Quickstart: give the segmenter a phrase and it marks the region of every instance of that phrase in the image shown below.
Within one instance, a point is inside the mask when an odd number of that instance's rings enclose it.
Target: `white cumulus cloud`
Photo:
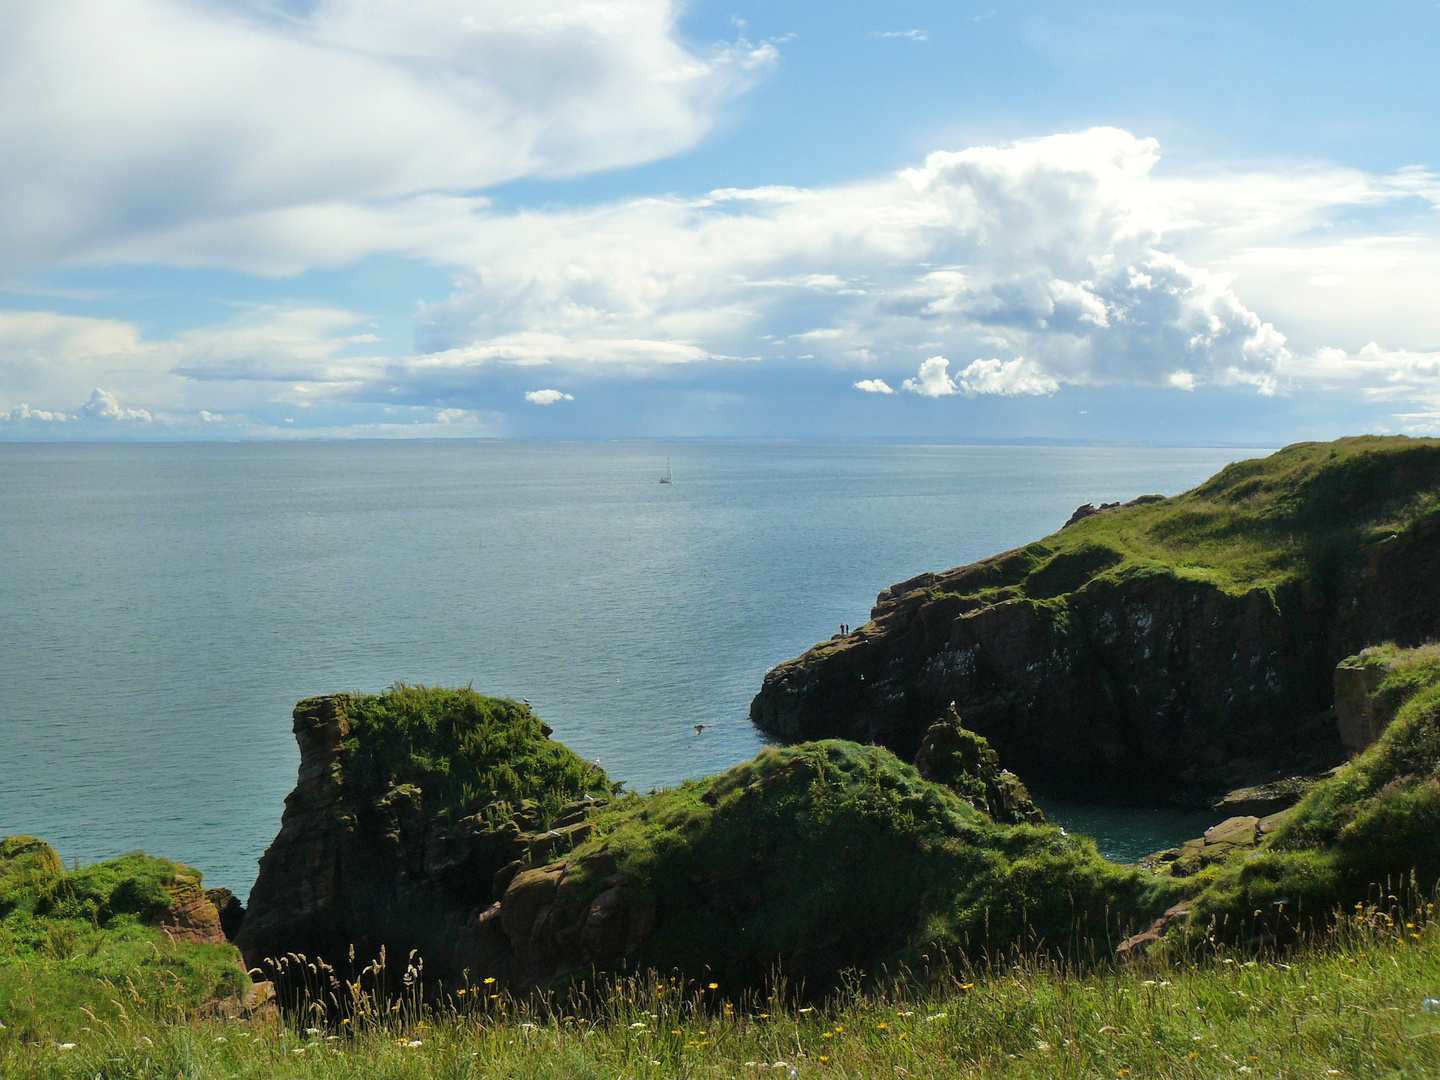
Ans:
[[[524,394],[525,400],[538,405],[547,406],[562,401],[569,401],[574,400],[573,395],[554,389],[542,389],[534,391],[529,391]]]
[[[858,389],[868,393],[891,394],[895,392],[883,379],[867,379],[854,382],[853,386]]]
[[[150,422],[154,418],[148,410],[124,407],[114,393],[96,387],[92,392],[90,399],[81,408],[82,414],[88,419],[107,422]]]
[[[1047,395],[1059,390],[1059,381],[1022,357],[1007,361],[977,359],[961,371],[960,388],[968,395],[992,394],[1005,396],[1026,395]]]
[[[953,395],[959,392],[959,388],[948,372],[949,360],[942,356],[934,356],[921,363],[917,377],[905,379],[901,389],[928,397],[937,397]]]

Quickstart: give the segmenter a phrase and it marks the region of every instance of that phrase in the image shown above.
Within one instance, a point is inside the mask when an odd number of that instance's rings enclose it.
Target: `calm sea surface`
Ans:
[[[290,710],[301,697],[344,689],[376,690],[395,680],[472,685],[486,693],[528,698],[560,739],[639,791],[727,768],[761,747],[746,712],[765,670],[848,624],[863,624],[878,590],[921,571],[948,568],[1051,533],[1079,503],[1183,491],[1247,452],[1221,449],[1027,448],[737,443],[619,443],[372,442],[368,443],[0,446],[0,834],[35,833],[82,863],[139,848],[189,863],[244,896],[296,775]],[[1094,815],[1079,807],[1051,807],[1065,825],[1094,832],[1110,855],[1131,858],[1196,833],[1191,817]],[[656,483],[669,454],[675,483]]]

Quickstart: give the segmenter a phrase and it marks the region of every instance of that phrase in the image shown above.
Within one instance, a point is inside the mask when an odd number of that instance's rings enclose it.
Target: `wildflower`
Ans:
[[[228,1040],[223,1036],[216,1036],[213,1040],[213,1042],[218,1043],[226,1043]]]
[[[833,1036],[832,1032],[826,1032],[822,1033],[822,1038],[831,1039]]]
[[[823,1055],[819,1057],[819,1061],[823,1064],[824,1063],[828,1063],[830,1059],[826,1056]]]
[[[423,1046],[422,1040],[416,1039],[407,1042],[405,1045],[410,1048],[417,1048]]]
[[[351,1024],[350,1018],[343,1018],[341,1021],[342,1026]]]
[[[973,989],[975,984],[972,983],[961,984],[960,989],[966,991]]]
[[[762,1013],[758,1015],[760,1019],[769,1019],[771,1014],[766,1013]]]
[[[487,977],[484,981],[484,985],[491,985],[495,983],[496,979],[493,977]]]
[[[467,992],[463,987],[457,991],[457,996],[463,996]]]
[[[927,1016],[926,1021],[928,1022],[932,1022],[945,1019],[947,1014],[943,1012]]]
[[[798,1013],[803,1014],[807,1014],[814,1011],[812,1007],[804,1007],[797,1010]]]
[[[718,984],[714,982],[708,983],[708,989],[713,990],[718,989]]]
[[[877,1025],[878,1030],[884,1030],[888,1029],[888,1023],[882,1022]]]
[[[67,1043],[62,1043],[58,1044],[58,1049],[65,1051],[69,1051],[75,1049],[77,1044],[71,1042]]]
[[[306,1035],[316,1035],[320,1034],[320,1029],[312,1027],[306,1029]]]
[[[631,1023],[630,1028],[633,1029],[642,1029],[648,1026],[643,1022]]]

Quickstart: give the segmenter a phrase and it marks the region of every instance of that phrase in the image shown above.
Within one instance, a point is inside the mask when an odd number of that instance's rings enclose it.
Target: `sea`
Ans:
[[[278,823],[299,762],[289,715],[299,698],[341,690],[376,691],[396,681],[457,686],[528,701],[564,743],[640,792],[723,770],[755,754],[764,744],[747,717],[764,672],[840,629],[864,623],[879,590],[923,571],[947,569],[1050,534],[1081,504],[1185,491],[1231,461],[1267,453],[1262,449],[698,441],[651,442],[391,441],[145,444],[0,444],[0,834],[39,835],[80,865],[137,849],[188,863],[244,898]],[[1054,821],[1092,834],[1110,857],[1130,860],[1198,834],[1210,820],[1184,812],[1103,809],[1041,800]]]

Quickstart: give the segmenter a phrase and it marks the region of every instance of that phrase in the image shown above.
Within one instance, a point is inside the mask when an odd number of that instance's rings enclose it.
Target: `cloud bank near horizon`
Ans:
[[[417,313],[415,350],[396,350],[366,334],[364,313],[313,307],[255,309],[235,321],[152,342],[127,323],[32,312],[0,314],[0,413],[13,426],[51,424],[41,414],[77,418],[100,386],[130,423],[193,423],[202,411],[239,426],[296,409],[335,411],[337,427],[363,417],[461,428],[482,423],[501,373],[543,367],[551,403],[571,397],[577,384],[653,379],[666,372],[746,364],[829,379],[879,403],[909,398],[1044,397],[1071,387],[1138,386],[1183,393],[1205,386],[1268,396],[1338,388],[1392,408],[1398,429],[1440,428],[1440,314],[1431,300],[1440,281],[1440,179],[1419,168],[1384,176],[1313,164],[1244,171],[1162,169],[1159,144],[1112,127],[932,154],[917,167],[867,182],[824,188],[722,189],[701,197],[643,198],[590,207],[498,213],[478,199],[434,196],[392,204],[335,196],[324,212],[301,206],[257,234],[243,218],[194,222],[143,238],[143,252],[157,263],[244,266],[258,250],[278,265],[322,265],[336,250],[327,222],[344,232],[348,255],[401,252],[457,269],[454,294]],[[1386,213],[1386,230],[1363,228],[1365,212]]]

